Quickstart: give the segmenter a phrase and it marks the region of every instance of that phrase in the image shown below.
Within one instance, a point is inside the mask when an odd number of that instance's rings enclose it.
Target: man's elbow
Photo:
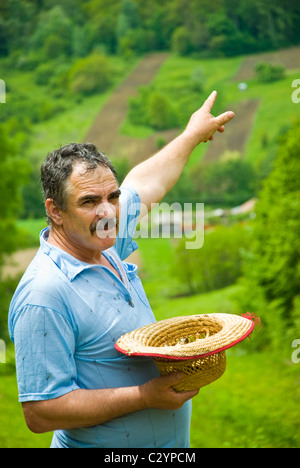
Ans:
[[[39,402],[28,402],[22,404],[23,412],[26,424],[30,431],[36,434],[40,434],[44,433],[49,432],[52,430],[47,422],[44,418],[40,416],[37,410],[37,403]]]

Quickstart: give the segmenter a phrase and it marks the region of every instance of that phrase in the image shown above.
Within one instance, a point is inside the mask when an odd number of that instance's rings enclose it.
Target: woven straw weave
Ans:
[[[190,391],[196,390],[212,383],[221,377],[224,373],[226,369],[226,355],[225,351],[211,355],[201,359],[201,358],[193,360],[171,360],[165,361],[158,358],[154,358],[161,375],[168,375],[175,372],[181,372],[185,374],[180,383],[173,387],[177,392]]]
[[[209,314],[205,315],[198,315],[178,317],[162,321],[140,328],[121,337],[115,346],[118,350],[128,355],[152,356],[155,361],[162,376],[181,371],[186,375],[178,386],[173,387],[178,391],[186,391],[198,389],[215,381],[226,371],[226,359],[225,350],[245,338],[252,330],[254,325],[252,321],[239,316],[228,314]]]
[[[175,357],[182,359],[208,354],[227,347],[245,335],[252,327],[252,321],[245,318],[229,314],[208,314],[206,315],[198,315],[177,317],[161,321],[155,323],[138,329],[125,335],[119,339],[117,343],[118,347],[126,351],[126,354],[157,355],[164,357],[170,356],[170,358]],[[188,341],[196,337],[196,341]],[[205,335],[205,339],[200,337]],[[185,344],[181,340],[186,340]]]

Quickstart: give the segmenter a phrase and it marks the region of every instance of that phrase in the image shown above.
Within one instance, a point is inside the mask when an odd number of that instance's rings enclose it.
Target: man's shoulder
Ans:
[[[11,308],[17,309],[28,304],[45,306],[46,307],[53,307],[55,303],[62,301],[67,288],[67,284],[60,271],[50,258],[40,249],[39,251],[25,272],[16,290],[11,303]]]

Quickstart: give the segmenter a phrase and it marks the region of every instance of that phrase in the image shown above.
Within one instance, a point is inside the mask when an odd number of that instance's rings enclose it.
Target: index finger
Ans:
[[[209,97],[206,100],[203,105],[204,109],[205,107],[208,112],[211,112],[212,109],[217,97],[217,91],[213,91]]]

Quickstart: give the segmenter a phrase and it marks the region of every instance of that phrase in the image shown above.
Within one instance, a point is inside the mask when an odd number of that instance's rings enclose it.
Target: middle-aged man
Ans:
[[[113,346],[120,336],[136,328],[155,322],[154,317],[137,274],[137,266],[123,261],[137,248],[132,239],[139,217],[144,215],[153,203],[158,203],[178,180],[193,150],[199,143],[211,140],[216,131],[223,132],[225,124],[234,117],[234,112],[227,112],[216,118],[210,114],[217,95],[214,91],[203,106],[191,118],[184,132],[158,153],[131,170],[120,189],[113,166],[92,144],[69,144],[49,154],[42,167],[42,182],[49,225],[41,234],[39,251],[24,275],[12,300],[9,317],[9,331],[15,346],[19,397],[28,427],[35,433],[55,431],[51,447],[58,448],[89,447],[118,448],[137,447],[160,448],[189,448],[191,400],[198,392],[175,393],[172,386],[183,378],[179,373],[161,378],[152,359],[122,356]]]

